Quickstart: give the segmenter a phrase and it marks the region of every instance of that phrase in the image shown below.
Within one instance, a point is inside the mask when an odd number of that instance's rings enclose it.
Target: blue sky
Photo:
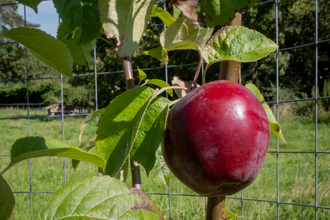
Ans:
[[[31,23],[39,24],[41,25],[40,29],[55,37],[56,37],[57,32],[57,28],[59,23],[58,15],[52,1],[44,1],[39,4],[38,9],[38,14],[35,13],[31,8],[27,7],[26,8],[26,17],[27,21]],[[24,6],[20,4],[19,3],[18,13],[24,17]]]

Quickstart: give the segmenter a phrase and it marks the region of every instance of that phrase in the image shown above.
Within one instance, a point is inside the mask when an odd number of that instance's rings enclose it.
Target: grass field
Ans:
[[[65,160],[66,177],[64,177],[63,167],[63,159],[45,158],[31,159],[32,172],[31,177],[32,190],[39,193],[32,193],[33,219],[43,219],[44,209],[53,193],[40,193],[44,191],[55,191],[64,185],[64,178],[69,182],[88,176],[97,175],[97,168],[87,163],[81,163],[75,172],[69,159]],[[300,203],[310,205],[315,205],[315,154],[309,153],[279,153],[279,202]],[[279,119],[288,143],[279,142],[279,149],[285,151],[315,151],[315,125],[311,119],[299,117],[283,117]],[[205,218],[205,199],[198,196],[174,178],[171,178],[171,194],[192,194],[197,196],[171,196],[171,219],[195,219],[201,220]],[[29,161],[25,161],[10,169],[4,176],[15,193],[17,208],[16,219],[21,220],[30,219],[30,194],[25,192],[30,192]],[[248,198],[277,201],[276,153],[269,153],[258,179],[250,186],[244,190],[243,197]],[[0,154],[10,154],[11,145],[17,139],[28,135],[28,128],[27,119],[20,119],[16,120],[0,120]],[[318,206],[330,207],[330,154],[317,154],[317,202]],[[259,219],[263,220],[277,219],[277,203],[244,200],[243,211],[244,219]],[[62,123],[60,119],[30,119],[30,136],[44,136],[62,140]],[[314,207],[279,204],[280,219],[301,220],[315,219],[315,211]],[[147,192],[160,193],[168,193],[168,188],[157,177],[157,172],[151,172],[149,179],[142,170],[143,191]],[[65,141],[72,144],[78,145],[78,127],[83,118],[65,117],[64,130]],[[329,139],[330,125],[319,123],[317,137],[318,151],[329,151],[330,147]],[[169,196],[159,195],[150,195],[151,199],[159,206],[169,220]],[[0,118],[26,116],[26,110],[0,110]],[[240,215],[241,212],[241,200],[235,199],[227,199],[226,208]],[[319,219],[330,219],[330,209],[320,209],[317,214]],[[1,156],[0,161],[0,169],[3,170],[10,162],[10,156]],[[84,132],[85,137],[91,136],[96,129],[96,125],[89,125]],[[276,139],[273,135],[269,150],[276,150]],[[30,111],[30,115],[47,115],[45,111]],[[241,193],[238,193],[232,197],[241,197]]]

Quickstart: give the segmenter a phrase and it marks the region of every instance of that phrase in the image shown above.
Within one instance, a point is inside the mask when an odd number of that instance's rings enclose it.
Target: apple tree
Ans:
[[[191,94],[198,94],[200,90],[197,80],[204,60],[206,64],[202,81],[205,86],[205,74],[215,74],[208,70],[211,65],[221,62],[220,80],[232,81],[237,84],[239,66],[241,62],[253,62],[262,58],[277,49],[277,44],[256,31],[240,26],[240,11],[253,6],[257,0],[237,0],[233,1],[215,0],[199,0],[185,1],[173,0],[174,7],[172,15],[157,6],[156,0],[85,0],[81,1],[53,0],[54,5],[62,21],[58,28],[57,39],[38,29],[22,27],[8,29],[3,25],[0,37],[13,40],[23,45],[38,59],[64,76],[72,77],[73,62],[84,66],[91,58],[90,51],[95,47],[95,39],[100,39],[115,46],[115,50],[122,59],[126,82],[127,91],[117,96],[106,108],[95,111],[85,118],[80,127],[80,145],[76,146],[46,137],[27,137],[16,140],[11,149],[11,161],[7,168],[0,173],[0,197],[1,219],[14,219],[15,211],[15,201],[9,185],[1,175],[23,160],[39,157],[63,157],[72,159],[73,166],[77,167],[80,161],[86,161],[99,167],[102,177],[91,177],[67,184],[56,192],[48,203],[44,219],[165,219],[164,215],[142,190],[140,166],[144,168],[148,174],[155,166],[156,162],[161,163],[164,179],[168,182],[171,174],[164,163],[163,154],[160,150],[170,110]],[[147,79],[147,75],[139,69],[139,83],[135,86],[130,56],[137,50],[150,17],[159,17],[167,27],[160,35],[158,46],[143,53],[156,58],[163,63],[170,63],[167,53],[174,50],[196,50],[200,56],[198,67],[191,85],[184,85],[179,79],[171,86],[160,79]],[[268,129],[284,140],[280,126],[257,88],[251,83],[242,89],[259,104],[266,119]],[[207,219],[234,218],[238,217],[224,208],[224,195],[211,194],[209,198]],[[97,133],[81,143],[84,129],[95,117],[99,118]],[[17,1],[34,9],[36,13],[41,0]],[[131,189],[124,183],[130,170],[132,177],[133,185]],[[175,100],[171,101],[160,94],[166,93]],[[207,112],[209,107],[205,106],[203,111]],[[216,209],[220,205],[222,209]]]

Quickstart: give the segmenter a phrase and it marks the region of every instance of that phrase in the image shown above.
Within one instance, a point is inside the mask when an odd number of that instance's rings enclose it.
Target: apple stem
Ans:
[[[203,58],[202,54],[200,50],[197,51],[199,51],[199,55],[200,57],[198,67],[193,80],[193,88],[196,89],[197,87],[197,81],[201,68],[203,62]]]
[[[226,197],[224,196],[218,196],[216,197],[208,197],[207,200],[207,207],[206,216],[206,220],[222,220],[226,219],[226,216],[224,214],[223,210],[225,207],[225,201]]]
[[[123,57],[123,64],[125,77],[127,90],[132,89],[135,87],[134,80],[133,71],[131,63],[131,57],[129,56],[125,56],[127,57]],[[142,190],[142,185],[140,171],[140,164],[132,160],[130,160],[131,168],[132,180],[132,184],[133,188],[136,188]]]

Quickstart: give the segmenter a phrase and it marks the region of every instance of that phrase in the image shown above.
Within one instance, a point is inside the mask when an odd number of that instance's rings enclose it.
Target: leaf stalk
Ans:
[[[193,80],[193,86],[195,90],[197,87],[197,81],[201,68],[203,62],[203,58],[202,53],[200,50],[198,50],[200,58],[199,61],[198,67]]]

